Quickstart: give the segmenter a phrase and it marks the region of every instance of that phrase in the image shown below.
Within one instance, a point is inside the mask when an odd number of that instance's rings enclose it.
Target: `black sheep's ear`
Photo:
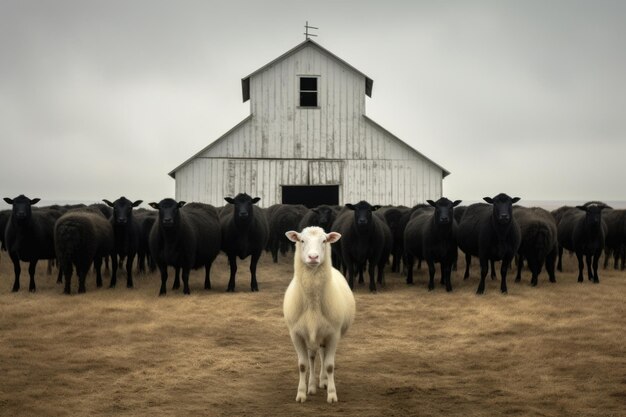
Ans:
[[[113,203],[106,199],[101,200],[109,206],[112,207],[115,205]]]
[[[159,209],[159,204],[155,202],[151,202],[150,201],[149,206],[157,210]]]
[[[613,209],[612,207],[605,204],[604,204],[600,206],[600,210],[607,209]]]
[[[576,208],[581,210],[587,212],[587,207],[585,206],[576,206]]]
[[[514,197],[513,199],[512,197],[512,202],[513,204],[516,203],[522,199],[518,197]]]
[[[373,206],[372,207],[371,211],[375,211],[383,207],[380,205],[375,205]]]
[[[13,200],[10,198],[6,197],[5,196],[4,201],[11,205],[13,204]]]
[[[488,203],[491,204],[493,204],[493,199],[490,197],[484,197],[483,200]]]
[[[225,197],[224,200],[228,202],[230,204],[235,204],[235,200],[233,198],[229,197]]]
[[[432,200],[427,200],[427,202],[430,206],[435,207],[436,207],[436,203]]]
[[[314,208],[310,210],[317,214],[319,214],[319,210],[318,208]]]
[[[462,204],[462,200],[457,200],[453,202],[452,206],[455,207],[459,205],[461,202]]]
[[[133,201],[132,207],[136,207],[140,205],[143,201],[144,200],[138,200],[134,202]]]
[[[186,203],[185,201],[180,201],[179,203],[178,201],[177,207],[179,208],[183,207]]]
[[[261,200],[261,198],[260,197],[256,197],[252,199],[252,204],[255,204]]]
[[[37,204],[40,200],[40,198],[35,198],[30,200],[30,204],[33,205]]]
[[[346,207],[351,210],[355,210],[355,208],[353,204],[347,203],[349,204],[345,204],[345,208]]]

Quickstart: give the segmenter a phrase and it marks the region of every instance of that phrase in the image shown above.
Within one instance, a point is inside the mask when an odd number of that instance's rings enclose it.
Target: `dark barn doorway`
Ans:
[[[309,208],[312,208],[323,204],[330,205],[339,205],[339,185],[321,185],[317,186],[282,186],[282,204],[302,204]]]

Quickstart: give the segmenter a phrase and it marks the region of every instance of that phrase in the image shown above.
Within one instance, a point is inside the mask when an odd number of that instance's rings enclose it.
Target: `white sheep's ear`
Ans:
[[[326,235],[326,239],[328,243],[334,243],[338,241],[341,237],[341,234],[336,232],[331,232],[327,234]]]
[[[292,230],[285,233],[286,237],[291,241],[294,242],[298,242],[300,239],[300,234],[297,232]]]

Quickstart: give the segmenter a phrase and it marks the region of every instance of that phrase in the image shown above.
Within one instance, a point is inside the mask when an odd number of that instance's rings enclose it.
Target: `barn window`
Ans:
[[[318,107],[318,77],[299,77],[299,91],[300,95],[299,106],[302,107]]]

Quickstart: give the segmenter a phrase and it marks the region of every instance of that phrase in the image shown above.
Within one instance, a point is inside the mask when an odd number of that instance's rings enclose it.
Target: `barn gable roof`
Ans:
[[[373,80],[363,73],[345,61],[309,38],[301,43],[265,65],[255,71],[242,79],[242,90],[243,102],[250,100],[250,78],[255,75],[263,71],[269,67],[308,46],[313,46],[355,72],[361,75],[365,78],[365,91],[367,96],[372,97]]]
[[[428,161],[437,167],[441,169],[442,173],[442,178],[444,178],[450,174],[450,172],[414,148],[395,135],[373,120],[364,114],[363,117],[366,121],[384,132],[390,137],[402,145],[406,147],[411,151],[416,154]]]

